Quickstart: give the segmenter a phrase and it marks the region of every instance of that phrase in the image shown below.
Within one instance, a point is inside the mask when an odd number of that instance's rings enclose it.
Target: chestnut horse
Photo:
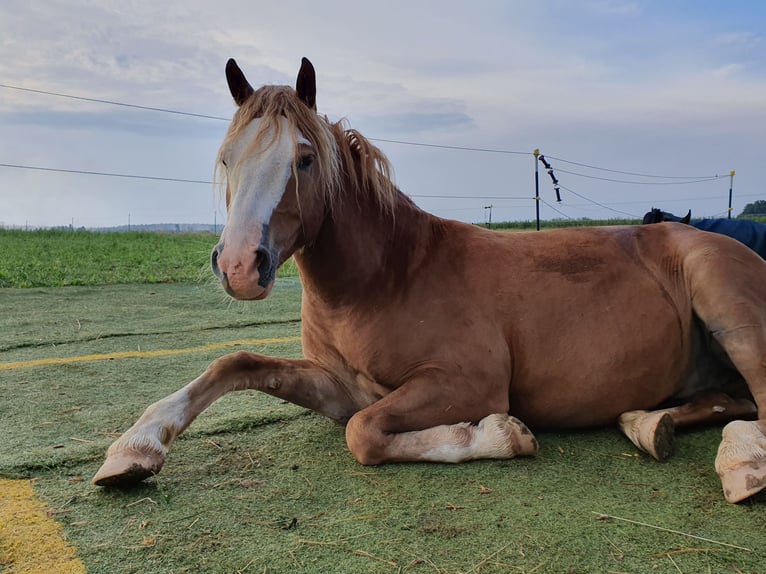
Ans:
[[[111,447],[93,482],[98,485],[125,485],[159,473],[172,442],[209,404],[232,390],[257,389],[345,423],[348,448],[362,465],[402,461],[456,462],[536,454],[537,443],[530,429],[572,429],[617,424],[637,447],[662,460],[671,453],[675,427],[728,421],[715,463],[728,501],[737,502],[766,487],[766,263],[736,241],[676,224],[569,229],[539,233],[500,233],[426,214],[393,185],[386,157],[359,133],[316,113],[315,72],[304,58],[295,87],[266,86],[254,91],[233,59],[225,66],[228,85],[238,108],[218,155],[219,170],[225,175],[228,222],[212,255],[212,269],[230,296],[251,301],[269,296],[278,266],[294,255],[303,285],[302,316],[303,359],[279,359],[243,351],[216,359],[196,380],[154,404]],[[721,387],[739,381],[750,398],[730,398]]]

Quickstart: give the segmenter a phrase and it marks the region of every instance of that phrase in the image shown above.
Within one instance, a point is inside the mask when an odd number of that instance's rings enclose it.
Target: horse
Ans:
[[[269,85],[254,90],[233,58],[226,65],[227,84],[237,107],[217,157],[216,168],[224,180],[228,221],[210,257],[213,272],[228,295],[240,300],[262,300],[273,290],[277,268],[293,255],[302,281],[302,359],[285,359],[241,351],[220,357],[192,382],[153,404],[109,448],[92,481],[95,485],[124,487],[159,473],[173,442],[208,405],[230,391],[255,389],[317,412],[344,425],[349,451],[361,465],[407,462],[455,463],[536,455],[539,447],[534,431],[616,426],[641,450],[662,461],[673,453],[675,430],[697,424],[725,424],[715,464],[727,500],[735,504],[766,487],[766,263],[736,241],[681,225],[595,227],[507,234],[427,214],[393,183],[387,157],[359,132],[316,112],[316,70],[304,57],[294,87]],[[745,397],[725,393],[726,383],[747,390]]]
[[[650,212],[645,213],[642,223],[647,224],[657,223],[670,221],[688,224],[698,229],[728,236],[739,241],[757,253],[766,260],[766,224],[744,219],[735,219],[713,218],[697,220],[691,220],[691,210],[682,218],[656,208],[652,208]]]

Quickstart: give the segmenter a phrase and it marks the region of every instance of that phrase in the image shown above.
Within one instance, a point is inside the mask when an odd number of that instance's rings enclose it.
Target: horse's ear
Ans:
[[[659,223],[663,221],[662,214],[661,210],[657,208],[652,207],[650,212],[647,212],[644,216],[642,224],[654,224]]]
[[[688,224],[690,223],[691,214],[691,210],[689,209],[687,214],[680,220],[681,223]]]
[[[226,76],[228,85],[232,96],[239,107],[254,93],[254,90],[247,80],[234,59],[229,59],[226,65]]]
[[[310,61],[304,57],[296,80],[296,91],[300,99],[311,109],[316,110],[316,77],[314,68]]]

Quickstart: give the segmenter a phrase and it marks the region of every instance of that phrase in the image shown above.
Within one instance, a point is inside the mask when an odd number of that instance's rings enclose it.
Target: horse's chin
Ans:
[[[274,281],[269,282],[265,287],[263,287],[257,283],[251,285],[247,285],[239,287],[232,287],[230,283],[224,280],[223,285],[224,289],[232,298],[243,301],[262,300],[268,297],[274,285]]]

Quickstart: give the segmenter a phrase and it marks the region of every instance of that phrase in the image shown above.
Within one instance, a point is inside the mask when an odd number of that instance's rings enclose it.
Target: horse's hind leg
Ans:
[[[739,502],[761,491],[766,489],[766,362],[766,335],[764,326],[752,320],[749,324],[741,322],[739,327],[723,329],[713,332],[714,337],[723,346],[732,362],[746,381],[758,408],[757,420],[751,421],[737,420],[729,423],[723,430],[722,437],[715,463],[716,470],[721,480],[726,500],[732,503]]]
[[[202,375],[178,391],[148,407],[135,424],[109,447],[106,459],[91,482],[100,486],[115,486],[131,484],[158,473],[164,464],[166,454],[173,441],[203,411],[218,398],[231,391],[250,389],[259,390],[316,411],[329,417],[344,422],[357,411],[374,401],[375,397],[358,392],[352,395],[343,383],[308,360],[292,360],[273,358],[245,352],[240,352],[225,356],[213,362]]]
[[[718,425],[745,418],[750,419],[757,417],[757,410],[753,402],[747,399],[735,399],[721,392],[706,392],[695,396],[691,401],[675,407],[653,411],[630,411],[622,414],[618,421],[619,427],[635,446],[661,461],[666,459],[673,453],[675,429],[706,425]]]
[[[709,252],[723,254],[723,257],[707,257],[708,251],[695,251],[687,258],[694,310],[714,338],[725,351],[734,366],[745,381],[758,409],[757,422],[733,421],[725,427],[715,464],[727,501],[734,503],[745,499],[766,488],[766,267],[762,259],[749,250],[729,244],[724,251],[723,242],[725,238],[720,238],[721,245]]]

